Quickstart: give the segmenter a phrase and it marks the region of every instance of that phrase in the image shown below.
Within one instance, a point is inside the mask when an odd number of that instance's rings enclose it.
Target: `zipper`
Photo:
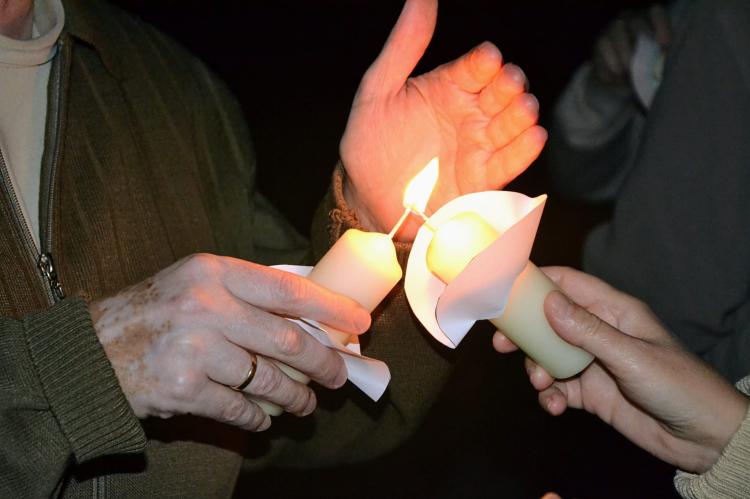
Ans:
[[[20,202],[14,190],[7,166],[1,149],[0,152],[0,177],[6,194],[11,201],[13,211],[21,229],[22,241],[33,264],[39,271],[38,276],[41,284],[46,293],[49,303],[52,304],[64,297],[64,293],[57,277],[51,254],[40,251],[37,247],[28,224],[24,217]]]
[[[54,200],[58,166],[61,153],[62,105],[63,58],[65,59],[64,43],[62,37],[57,43],[56,54],[50,74],[54,88],[48,97],[53,100],[48,107],[48,121],[54,124],[52,134],[46,138],[52,152],[50,159],[45,157],[45,162],[49,165],[47,175],[46,203],[42,205],[46,207],[44,218],[39,222],[44,222],[44,227],[40,229],[40,253],[37,263],[37,267],[47,283],[54,303],[66,297],[62,286],[58,279],[57,273],[54,265],[52,228]]]
[[[38,278],[45,292],[49,303],[53,304],[65,297],[63,289],[58,279],[52,255],[52,219],[51,215],[55,181],[60,152],[60,144],[59,137],[62,123],[60,110],[62,74],[60,58],[55,58],[51,71],[50,78],[54,78],[53,104],[48,108],[54,121],[54,129],[52,137],[52,156],[49,162],[49,178],[46,196],[46,224],[45,229],[40,236],[40,249],[36,245],[28,222],[24,216],[20,201],[14,189],[9,170],[1,150],[0,151],[0,178],[5,193],[10,200],[13,212],[20,228],[23,242],[31,261],[38,271]],[[62,41],[57,51],[62,49]]]

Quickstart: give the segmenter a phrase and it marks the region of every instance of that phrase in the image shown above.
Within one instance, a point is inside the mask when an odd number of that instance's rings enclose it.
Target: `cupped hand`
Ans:
[[[309,387],[286,376],[271,358],[293,367],[326,387],[337,388],[344,384],[348,375],[341,357],[283,317],[303,317],[316,320],[353,334],[363,333],[370,325],[370,315],[353,300],[330,292],[306,279],[275,269],[236,259],[199,253],[183,259],[148,279],[111,297],[92,303],[90,309],[95,329],[127,399],[138,417],[194,414],[255,431],[263,430],[270,426],[270,419],[249,397],[269,401],[296,415],[307,415],[315,409],[315,395]],[[242,393],[229,388],[243,383],[252,367],[250,351],[257,354],[256,375]]]
[[[485,42],[458,59],[417,77],[408,78],[430,42],[435,26],[437,11],[437,0],[408,0],[380,55],[365,74],[355,97],[347,127],[340,146],[341,157],[348,175],[345,194],[364,225],[373,230],[388,232],[403,211],[402,196],[406,185],[435,155],[440,157],[440,177],[427,211],[436,209],[457,196],[467,193],[501,188],[523,171],[538,156],[547,138],[546,131],[537,125],[539,105],[534,96],[526,92],[526,77],[519,67],[503,63],[500,52],[492,43]],[[398,234],[401,240],[412,239],[418,226],[413,220]]]
[[[542,407],[554,416],[560,414],[568,407],[583,409],[598,416],[637,445],[658,457],[686,471],[703,472],[712,466],[743,420],[748,408],[748,399],[695,356],[684,350],[664,328],[645,304],[591,276],[571,269],[550,267],[543,269],[560,287],[569,298],[559,292],[551,292],[545,302],[545,312],[552,327],[563,339],[592,353],[597,359],[582,374],[569,380],[555,381],[540,367],[527,358],[526,365],[532,384],[540,391],[539,400]],[[506,338],[494,338],[495,345],[506,351],[512,349]]]

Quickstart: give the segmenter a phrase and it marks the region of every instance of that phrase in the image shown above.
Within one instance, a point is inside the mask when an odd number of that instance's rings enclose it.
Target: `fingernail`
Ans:
[[[371,322],[371,318],[370,314],[363,310],[357,314],[355,326],[356,325],[358,331],[364,332],[370,328]]]
[[[339,388],[343,386],[346,382],[348,378],[348,373],[346,369],[347,368],[342,368],[339,372],[339,373],[334,382],[334,384],[333,388]]]
[[[515,82],[520,85],[525,85],[526,79],[525,73],[523,71],[520,67],[514,64],[506,64],[506,71],[508,75]]]
[[[539,108],[539,101],[534,95],[530,94],[526,94],[524,97],[524,101],[523,103],[527,109],[533,112],[538,112]]]
[[[553,406],[553,402],[552,398],[548,398],[545,404],[546,410],[551,413],[552,411]]]
[[[553,314],[560,319],[568,318],[573,312],[573,305],[564,294],[558,291],[551,291],[546,299]]]

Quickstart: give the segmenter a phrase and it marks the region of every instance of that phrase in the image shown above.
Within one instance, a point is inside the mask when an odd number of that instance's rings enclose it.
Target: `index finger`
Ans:
[[[370,327],[370,313],[359,304],[350,298],[333,292],[303,277],[284,271],[233,258],[226,258],[225,262],[228,267],[224,273],[223,282],[229,292],[239,299],[258,308],[283,316],[312,319],[351,334],[361,334]]]

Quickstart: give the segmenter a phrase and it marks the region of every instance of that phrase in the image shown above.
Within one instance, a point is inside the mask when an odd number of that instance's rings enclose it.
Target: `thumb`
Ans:
[[[569,300],[565,295],[558,291],[552,291],[547,296],[544,303],[545,314],[551,326],[560,337],[568,342],[585,350],[593,355],[615,375],[623,375],[634,358],[638,357],[637,344],[640,340],[627,335],[623,333],[577,304]]]
[[[437,0],[407,0],[398,19],[378,57],[366,72],[359,92],[365,97],[388,93],[395,93],[401,88],[414,69],[424,53],[431,40],[435,27],[437,15]]]

